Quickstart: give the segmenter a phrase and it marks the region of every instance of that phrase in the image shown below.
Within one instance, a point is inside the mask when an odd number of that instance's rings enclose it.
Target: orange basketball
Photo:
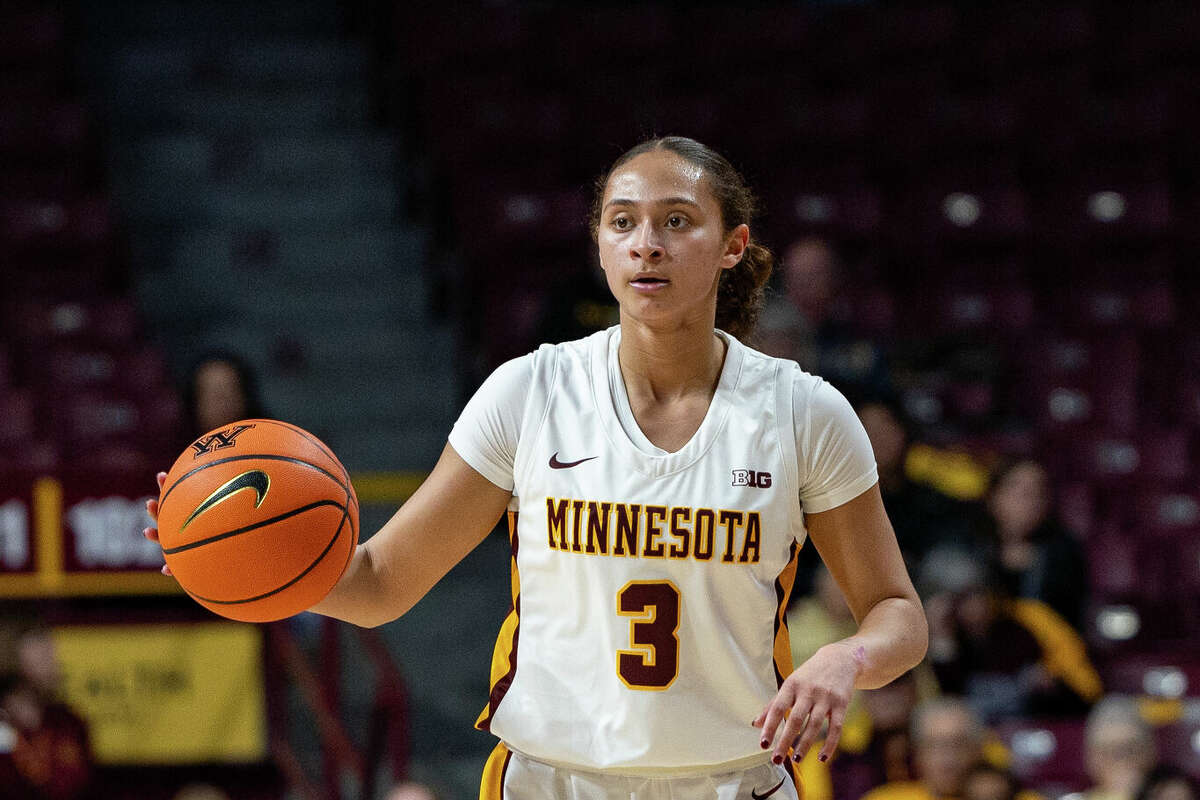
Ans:
[[[358,502],[346,470],[332,452],[313,435],[293,425],[275,420],[251,419],[233,423],[198,438],[171,466],[159,499],[159,535],[166,562],[182,588],[200,604],[224,617],[251,622],[271,621],[299,613],[323,598],[340,579],[358,540]]]

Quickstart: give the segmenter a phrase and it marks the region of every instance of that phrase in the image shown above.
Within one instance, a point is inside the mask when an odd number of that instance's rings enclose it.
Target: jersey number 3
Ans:
[[[617,650],[617,672],[623,683],[631,689],[656,691],[668,688],[678,676],[679,647],[678,632],[680,613],[680,594],[678,588],[670,581],[630,581],[617,594],[617,614],[630,618],[630,650]]]

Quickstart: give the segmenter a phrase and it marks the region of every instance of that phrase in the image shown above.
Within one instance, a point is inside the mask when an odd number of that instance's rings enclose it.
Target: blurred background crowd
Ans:
[[[586,233],[592,182],[624,149],[653,134],[691,135],[730,157],[763,199],[758,235],[777,252],[779,266],[754,345],[828,379],[853,401],[874,446],[885,504],[931,622],[927,662],[889,687],[860,694],[834,760],[803,765],[808,800],[1006,800],[1086,795],[1087,800],[1197,800],[1200,774],[1200,493],[1195,454],[1200,421],[1200,6],[1187,2],[994,2],[512,3],[415,5],[381,0],[47,2],[22,0],[0,6],[0,560],[19,563],[15,493],[25,476],[50,476],[136,499],[198,433],[255,414],[283,418],[320,434],[354,474],[370,533],[433,463],[464,400],[503,359],[613,325],[617,318]],[[470,726],[485,697],[490,646],[507,604],[507,541],[497,534],[380,641],[412,691],[411,704],[387,705],[406,732],[387,781],[366,774],[382,763],[374,706],[357,696],[378,650],[307,614],[271,632],[267,674],[284,676],[268,715],[271,745],[256,766],[109,764],[92,752],[88,715],[66,705],[55,648],[59,627],[105,619],[204,619],[177,594],[9,589],[0,648],[0,796],[69,798],[471,797],[491,741]],[[854,628],[838,590],[809,547],[789,617],[796,660]],[[288,655],[290,646],[321,660],[324,689]]]

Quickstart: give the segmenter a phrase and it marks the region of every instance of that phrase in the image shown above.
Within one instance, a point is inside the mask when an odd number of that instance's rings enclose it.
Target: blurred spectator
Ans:
[[[822,238],[808,237],[795,242],[784,252],[781,276],[783,293],[770,296],[759,322],[758,329],[762,350],[771,355],[795,360],[807,371],[821,376],[845,392],[880,392],[888,387],[888,373],[883,354],[875,343],[855,332],[851,310],[842,292],[842,267],[831,245]]]
[[[1132,698],[1121,696],[1108,696],[1098,703],[1087,718],[1084,743],[1086,771],[1094,785],[1085,792],[1086,800],[1132,800],[1158,759],[1154,736],[1150,727],[1139,713],[1136,703]]]
[[[916,780],[889,782],[863,795],[863,800],[939,800],[947,798],[962,798],[966,779],[971,769],[982,760],[985,732],[983,724],[963,699],[945,696],[925,701],[913,711],[911,726],[911,739]]]
[[[906,459],[911,442],[911,426],[900,404],[886,395],[858,403],[857,411],[872,445],[878,469],[880,489],[885,507],[910,570],[915,568],[930,550],[942,543],[968,541],[973,529],[971,506],[950,497],[927,485],[913,481],[906,472]]]
[[[253,372],[245,360],[231,353],[223,352],[212,352],[201,357],[189,371],[184,393],[186,418],[190,428],[185,434],[189,441],[194,437],[241,419],[265,417]]]
[[[10,672],[0,676],[0,775],[0,784],[5,790],[4,798],[43,798],[47,800],[73,800],[87,796],[93,777],[90,743],[85,723],[64,705],[50,702],[33,682],[20,674]]]
[[[192,783],[184,786],[173,795],[171,800],[231,800],[230,795],[218,786],[206,783]]]
[[[1150,771],[1135,796],[1135,800],[1200,800],[1200,787],[1195,778],[1174,767],[1161,765]]]
[[[57,655],[57,651],[50,628],[37,623],[30,623],[18,629],[15,644],[16,665],[20,675],[30,683],[46,701],[51,702],[56,700],[61,687],[62,673]]]
[[[967,551],[941,547],[928,555],[920,568],[919,583],[924,593],[930,632],[929,656],[943,692],[963,695],[985,721],[1024,715],[1062,716],[1082,712],[1102,694],[1099,676],[1088,658],[1082,638],[1055,612],[1041,601],[1007,597],[995,576],[994,566]]]
[[[1076,628],[1082,624],[1087,597],[1087,566],[1085,554],[1078,540],[1064,527],[1055,514],[1049,475],[1041,465],[1031,459],[1010,462],[995,472],[986,500],[985,534],[999,566],[999,577],[1010,596],[1036,599],[1046,603]]]
[[[386,795],[385,800],[437,800],[436,794],[429,788],[423,784],[407,781],[396,785],[391,788]]]
[[[971,769],[964,782],[962,800],[1017,800],[1022,794],[1021,787],[1015,776],[1009,770],[981,761]]]

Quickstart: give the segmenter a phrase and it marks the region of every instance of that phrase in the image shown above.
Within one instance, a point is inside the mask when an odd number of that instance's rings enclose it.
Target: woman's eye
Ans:
[[[612,220],[612,226],[618,230],[628,230],[631,226],[631,221],[625,217],[617,217]]]
[[[678,228],[683,227],[686,223],[686,219],[678,215],[673,215],[667,219],[667,227],[672,228]]]

